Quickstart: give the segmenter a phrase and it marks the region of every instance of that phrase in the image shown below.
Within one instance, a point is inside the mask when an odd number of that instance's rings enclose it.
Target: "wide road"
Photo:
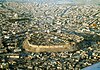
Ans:
[[[97,63],[91,66],[87,67],[81,70],[100,70],[100,62],[98,63]]]

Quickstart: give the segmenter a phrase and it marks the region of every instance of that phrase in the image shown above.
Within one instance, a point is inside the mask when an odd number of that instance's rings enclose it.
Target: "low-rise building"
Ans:
[[[20,57],[19,54],[9,54],[8,53],[7,58],[18,59]]]
[[[6,53],[8,51],[5,49],[0,49],[0,53]]]

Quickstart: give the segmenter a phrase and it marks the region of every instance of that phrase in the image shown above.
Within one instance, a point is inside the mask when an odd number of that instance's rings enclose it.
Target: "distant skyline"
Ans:
[[[52,3],[50,4],[54,3],[57,4],[70,3],[74,3],[72,4],[76,3],[89,4],[100,4],[100,0],[0,0],[1,1],[11,1],[24,2],[31,2],[44,3]]]

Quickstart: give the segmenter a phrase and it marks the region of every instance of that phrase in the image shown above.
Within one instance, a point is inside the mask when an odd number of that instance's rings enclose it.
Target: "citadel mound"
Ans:
[[[51,37],[49,35],[49,42],[48,39],[45,34],[41,34],[42,37],[40,38],[40,39],[35,37],[35,38],[32,39],[32,36],[31,39],[28,39],[28,38],[24,40],[23,45],[23,47],[26,51],[31,52],[55,52],[70,51],[74,51],[78,49],[78,48],[79,47],[75,46],[83,40],[83,37],[80,37],[76,35],[70,34],[64,34],[66,35],[62,34],[57,34],[51,33],[50,35],[60,36],[62,39],[65,39],[64,42],[60,43],[62,42],[57,42],[57,39],[54,43],[54,39],[53,42],[51,38],[50,40]],[[32,35],[35,36],[39,33],[35,34]],[[43,36],[45,38],[42,39]],[[46,36],[47,39],[45,39]],[[38,41],[38,43],[35,42]]]

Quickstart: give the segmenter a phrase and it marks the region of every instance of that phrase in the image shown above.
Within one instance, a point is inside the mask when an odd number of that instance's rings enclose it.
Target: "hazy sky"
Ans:
[[[91,3],[89,4],[93,3],[91,4],[95,3],[93,4],[97,3],[95,4],[100,4],[100,0],[0,0],[1,1],[16,1],[27,2],[31,2],[44,3],[57,3],[55,4],[61,3],[59,4],[64,3],[83,3],[87,4]]]

